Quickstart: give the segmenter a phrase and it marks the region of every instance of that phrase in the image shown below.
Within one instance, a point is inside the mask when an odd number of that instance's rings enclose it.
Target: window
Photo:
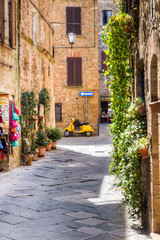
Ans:
[[[101,70],[106,71],[107,69],[107,65],[103,62],[106,61],[106,55],[104,51],[101,51]]]
[[[33,42],[36,46],[37,44],[37,13],[34,13],[33,16]]]
[[[67,58],[67,85],[70,86],[81,86],[82,84],[82,59],[79,57],[71,57]]]
[[[66,34],[70,33],[71,32],[75,33],[77,35],[81,35],[81,7],[66,7]]]
[[[102,26],[104,26],[109,23],[110,17],[111,19],[112,11],[110,10],[102,10]]]
[[[62,103],[55,103],[55,120],[58,121],[62,121]]]
[[[16,48],[16,0],[0,0],[0,41],[5,44],[8,45],[13,48]]]

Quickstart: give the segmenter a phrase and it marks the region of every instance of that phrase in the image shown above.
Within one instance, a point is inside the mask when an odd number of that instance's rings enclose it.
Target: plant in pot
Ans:
[[[52,141],[49,139],[47,139],[46,151],[51,151],[52,145]]]
[[[23,165],[27,165],[28,166],[32,165],[33,155],[32,153],[31,155],[30,145],[28,139],[24,138],[22,138],[22,159]]]
[[[148,158],[149,156],[149,150],[148,152],[149,144],[149,139],[147,135],[146,137],[142,137],[139,141],[139,143],[138,150],[142,158]]]
[[[39,152],[39,156],[42,157],[46,154],[45,153],[47,143],[46,139],[46,135],[42,128],[39,128],[39,129],[36,134],[36,142],[35,140],[37,147],[38,145]]]
[[[47,133],[47,137],[51,140],[52,140],[52,149],[56,149],[57,141],[61,139],[62,138],[62,134],[60,130],[57,128],[47,128],[46,133]]]
[[[31,151],[33,155],[33,161],[37,161],[38,160],[38,156],[39,152],[37,144],[36,145],[35,133],[32,133],[31,136]]]
[[[44,107],[44,121],[45,119],[44,124],[45,130],[46,128],[46,124],[49,120],[50,104],[51,100],[50,99],[49,93],[47,88],[43,88],[39,94],[39,105],[43,105]]]

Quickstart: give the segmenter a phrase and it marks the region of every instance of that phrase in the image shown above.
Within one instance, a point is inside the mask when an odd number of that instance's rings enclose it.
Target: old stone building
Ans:
[[[150,140],[150,158],[142,161],[143,169],[145,169],[145,173],[143,170],[143,175],[145,174],[145,179],[146,187],[144,193],[147,203],[148,207],[146,211],[146,222],[149,228],[150,232],[156,233],[160,233],[160,153],[159,149],[160,141],[160,123],[159,119],[160,107],[160,70],[159,72],[160,64],[160,1],[156,0],[152,0],[144,1],[143,0],[137,1],[127,1],[127,12],[131,13],[133,16],[137,16],[136,23],[138,28],[138,32],[137,36],[132,43],[132,59],[134,70],[134,75],[135,79],[134,83],[133,88],[134,97],[141,96],[144,100],[146,105],[147,123],[147,130]],[[160,239],[155,237],[159,235],[152,234],[153,239]]]
[[[107,24],[108,24],[110,18],[113,13],[114,15],[116,7],[113,1],[114,0],[98,0],[98,30],[99,34],[98,39],[98,68],[99,72],[98,76],[99,80],[99,111],[100,121],[102,122],[106,122],[107,120],[107,116],[109,104],[109,93],[106,76],[104,76],[103,71],[104,73],[107,69],[106,63],[105,65],[104,62],[106,59],[106,55],[104,51],[107,50],[107,46],[102,43],[101,34],[102,28]]]
[[[98,26],[98,0],[79,1],[67,0],[54,0],[53,3],[54,16],[52,20],[55,32],[54,39],[54,52],[55,60],[53,76],[54,80],[56,122],[56,126],[62,129],[70,123],[69,117],[72,117],[84,122],[87,120],[93,127],[96,134],[97,126],[97,122],[99,110],[98,107]],[[69,44],[67,34],[71,32],[76,33],[76,38],[75,43],[72,48]],[[87,96],[89,97],[80,96],[80,92],[93,92],[93,96]]]
[[[1,137],[6,141],[8,148],[8,153],[4,154],[4,159],[0,152],[0,170],[6,170],[11,169],[19,165],[20,165],[20,147],[12,148],[9,139],[9,131],[10,127],[9,123],[10,117],[10,104],[11,100],[14,101],[17,107],[20,108],[19,95],[20,90],[19,67],[20,62],[18,56],[18,37],[17,39],[18,33],[17,31],[18,27],[18,21],[16,21],[18,18],[17,11],[18,13],[18,6],[16,0],[0,0],[0,107],[2,114],[3,123],[0,123],[0,127],[4,128],[3,129],[3,134]]]
[[[20,76],[21,80],[21,90],[28,91],[34,91],[37,99],[39,93],[43,88],[47,88],[50,94],[51,101],[50,120],[49,126],[54,128],[55,124],[54,109],[55,103],[54,103],[53,80],[53,66],[54,62],[53,53],[53,40],[54,30],[51,24],[49,23],[53,21],[53,0],[42,0],[44,1],[36,0],[25,0],[21,2],[20,10],[21,16],[21,36],[20,40],[21,50],[20,48],[21,56],[20,54],[21,62]]]

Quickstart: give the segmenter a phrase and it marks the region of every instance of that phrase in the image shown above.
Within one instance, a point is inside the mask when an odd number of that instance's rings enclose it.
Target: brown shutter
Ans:
[[[80,24],[75,24],[74,27],[74,33],[77,35],[81,35],[81,7],[74,7],[74,23],[78,23]]]
[[[82,85],[82,59],[80,58],[75,58],[75,85],[80,86]]]
[[[103,62],[106,61],[106,55],[104,51],[101,51],[101,70],[102,70],[106,71],[107,69],[107,67],[105,63]]]
[[[71,7],[66,7],[66,34],[71,33],[69,32],[73,32],[73,8]],[[70,23],[72,24],[69,24]]]
[[[5,36],[5,28],[4,13],[4,8],[5,10],[4,5],[4,0],[0,0],[0,39],[3,43]]]
[[[67,58],[67,85],[69,86],[73,86],[74,84],[74,58]]]
[[[11,4],[12,18],[12,26],[11,24],[12,28],[12,47],[15,48],[16,48],[16,0],[11,0]]]

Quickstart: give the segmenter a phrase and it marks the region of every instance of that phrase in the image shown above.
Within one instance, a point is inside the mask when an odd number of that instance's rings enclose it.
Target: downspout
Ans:
[[[94,47],[96,47],[96,38],[95,40],[96,36],[96,32],[95,19],[95,0],[94,1]]]
[[[21,0],[18,0],[18,99],[20,100],[21,91],[20,76],[21,66],[20,68],[21,60],[21,55],[20,57],[21,53],[21,28],[20,24],[21,20]]]

